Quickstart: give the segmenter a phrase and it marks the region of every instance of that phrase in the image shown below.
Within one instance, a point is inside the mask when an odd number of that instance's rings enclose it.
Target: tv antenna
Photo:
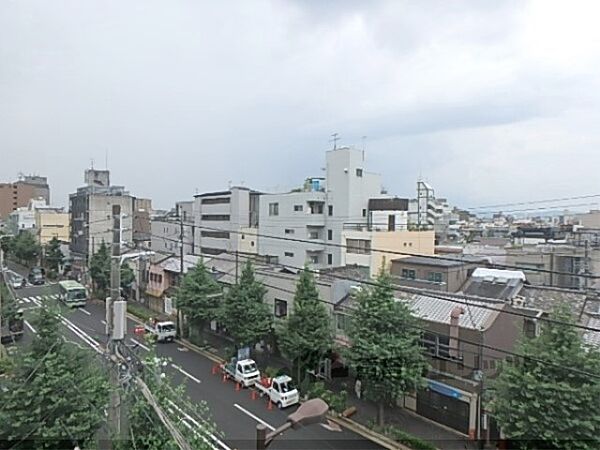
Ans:
[[[336,132],[331,134],[332,139],[329,141],[334,143],[334,147],[333,148],[335,151],[337,148],[337,141],[340,140],[339,133]]]

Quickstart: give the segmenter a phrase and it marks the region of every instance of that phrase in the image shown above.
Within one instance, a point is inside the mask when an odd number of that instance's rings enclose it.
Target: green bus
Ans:
[[[74,307],[79,306],[85,306],[88,296],[86,288],[78,282],[71,280],[59,281],[60,299],[68,306]]]

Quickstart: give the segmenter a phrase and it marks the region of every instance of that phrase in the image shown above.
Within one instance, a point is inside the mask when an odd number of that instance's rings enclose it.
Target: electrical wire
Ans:
[[[542,200],[538,200],[523,202],[518,202],[499,204],[483,206],[472,207],[464,208],[462,209],[469,210],[474,210],[494,208],[499,208],[509,206],[518,206],[535,204],[566,201],[575,200],[587,199],[592,198],[596,198],[600,197],[600,194],[592,194],[590,195],[575,196],[569,197],[557,198]]]

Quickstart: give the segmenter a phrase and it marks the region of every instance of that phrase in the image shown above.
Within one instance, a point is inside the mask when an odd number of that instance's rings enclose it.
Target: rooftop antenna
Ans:
[[[330,142],[333,141],[334,145],[333,149],[336,150],[337,148],[337,141],[340,140],[339,133],[336,132],[331,134],[332,140],[331,138]]]
[[[93,171],[94,167],[94,160],[95,159],[91,158],[91,168]]]

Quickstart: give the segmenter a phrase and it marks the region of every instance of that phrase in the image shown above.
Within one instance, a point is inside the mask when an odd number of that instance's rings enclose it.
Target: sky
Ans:
[[[68,205],[68,194],[83,184],[83,171],[93,163],[95,168],[109,167],[113,184],[125,185],[135,196],[152,198],[155,207],[169,208],[178,200],[191,199],[196,192],[226,189],[230,183],[279,193],[300,185],[306,176],[320,175],[333,132],[340,134],[339,144],[366,148],[366,169],[381,173],[388,192],[403,197],[414,197],[419,176],[430,182],[438,194],[463,207],[600,193],[600,29],[598,0],[428,1],[289,0],[285,1],[111,0],[61,1],[1,0],[0,5],[0,181],[13,181],[19,172],[48,176],[53,204]]]

